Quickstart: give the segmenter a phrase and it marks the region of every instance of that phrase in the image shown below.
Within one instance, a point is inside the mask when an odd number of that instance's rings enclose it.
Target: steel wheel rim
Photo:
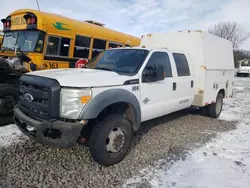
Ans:
[[[108,153],[116,153],[120,152],[123,148],[125,143],[125,136],[124,132],[118,127],[116,127],[112,129],[109,133],[106,139],[106,149]]]

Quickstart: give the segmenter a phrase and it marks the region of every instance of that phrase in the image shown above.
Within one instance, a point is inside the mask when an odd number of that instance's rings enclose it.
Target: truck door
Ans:
[[[185,55],[180,53],[173,53],[173,58],[175,63],[176,71],[176,77],[175,81],[176,85],[176,94],[175,94],[178,98],[177,105],[175,106],[176,110],[175,108],[176,111],[190,107],[193,102],[194,96],[194,75],[193,77],[190,73],[190,69],[189,64]]]
[[[152,53],[141,74],[141,90],[140,88],[141,94],[141,103],[142,121],[146,121],[146,120],[161,116],[172,112],[173,107],[176,103],[177,98],[174,91],[173,86],[174,81],[171,64],[168,53],[164,51],[157,51]],[[144,81],[143,77],[143,73],[148,69],[152,68],[154,65],[158,65],[160,64],[164,66],[165,79],[156,81]]]

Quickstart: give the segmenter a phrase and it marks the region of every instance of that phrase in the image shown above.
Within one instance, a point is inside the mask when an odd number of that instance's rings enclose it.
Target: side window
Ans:
[[[154,52],[151,56],[146,66],[146,67],[148,66],[152,66],[162,64],[164,67],[165,77],[172,77],[172,70],[169,57],[167,53],[165,52]]]
[[[59,46],[60,40],[60,38],[56,37],[52,37],[51,35],[48,39],[46,54],[49,55],[58,55]]]
[[[43,47],[44,43],[45,33],[40,31],[38,40],[37,41],[36,46],[34,51],[37,52],[43,52]]]
[[[109,42],[109,47],[107,48],[113,48],[122,47],[123,45],[121,43]]]
[[[61,43],[60,52],[60,56],[68,56],[69,54],[70,39],[66,38],[61,38]]]
[[[47,55],[65,56],[67,56],[69,55],[70,42],[70,39],[68,38],[62,38],[53,36],[49,36],[47,45],[46,54]]]
[[[178,77],[179,76],[189,76],[190,74],[189,66],[185,55],[183,54],[177,53],[173,53],[173,55],[175,62],[177,70]]]
[[[82,36],[78,36],[77,34],[75,42],[74,54],[74,57],[87,58],[89,57],[89,52],[90,48],[91,38]]]
[[[101,52],[105,50],[106,46],[106,41],[104,40],[98,39],[94,39],[93,47],[92,52],[92,58],[99,54]]]

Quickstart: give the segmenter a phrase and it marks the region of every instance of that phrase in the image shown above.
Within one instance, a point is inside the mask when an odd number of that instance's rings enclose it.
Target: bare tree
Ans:
[[[212,34],[213,34],[222,38],[224,38],[231,41],[234,49],[238,49],[241,44],[249,38],[250,34],[248,31],[243,28],[236,22],[218,22],[220,23],[216,24],[207,31]]]

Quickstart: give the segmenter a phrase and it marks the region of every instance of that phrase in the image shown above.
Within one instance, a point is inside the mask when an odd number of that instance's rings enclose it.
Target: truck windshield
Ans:
[[[91,60],[85,66],[86,68],[97,69],[101,69],[109,71],[113,71],[119,73],[129,74],[133,74],[137,72],[141,66],[146,57],[148,53],[148,50],[134,49],[117,49],[113,50],[108,50],[101,53],[97,56]]]
[[[44,36],[45,36],[44,32],[40,31],[11,31],[9,32],[5,32],[1,49],[2,50],[14,51],[16,47],[17,48],[24,52],[42,52],[42,48],[44,40]]]

